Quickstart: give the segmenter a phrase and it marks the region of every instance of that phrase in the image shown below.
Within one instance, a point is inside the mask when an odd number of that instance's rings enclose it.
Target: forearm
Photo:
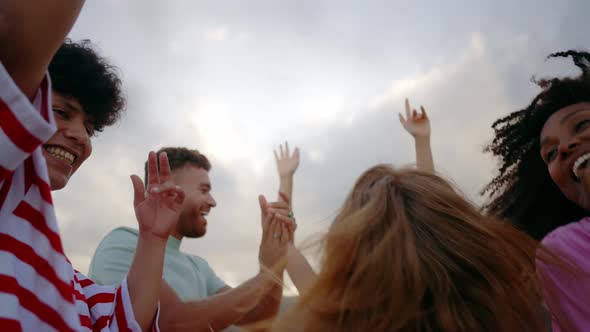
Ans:
[[[300,294],[307,290],[310,286],[316,279],[317,275],[307,260],[302,254],[294,245],[290,244],[288,254],[287,271],[290,277],[297,289]]]
[[[220,331],[241,321],[248,313],[252,311],[266,294],[276,285],[277,281],[265,274],[261,273],[238,287],[198,301],[181,302],[171,303],[167,300],[163,298],[161,308],[161,312],[160,327],[162,331]]]
[[[289,175],[287,176],[280,176],[279,191],[279,192],[284,194],[288,197],[289,201],[288,203],[292,204],[293,182],[293,175]],[[279,201],[283,200],[283,198],[279,195],[278,199]]]
[[[245,325],[265,320],[273,317],[278,314],[278,313],[282,299],[283,283],[282,276],[276,280],[271,289],[262,297],[255,307],[251,310],[243,317],[239,320],[238,325]]]
[[[75,21],[85,0],[53,0],[31,1],[0,0],[0,52],[0,60],[18,86],[28,98],[32,98],[47,69],[52,57],[64,40]]]
[[[129,292],[134,313],[136,319],[143,331],[148,331],[154,318],[156,311],[161,287],[166,240],[149,235],[144,235],[140,232],[134,257],[130,267],[127,279]]]
[[[435,170],[433,160],[431,145],[430,141],[430,137],[416,137],[415,140],[416,162],[417,168],[422,171],[434,173]]]

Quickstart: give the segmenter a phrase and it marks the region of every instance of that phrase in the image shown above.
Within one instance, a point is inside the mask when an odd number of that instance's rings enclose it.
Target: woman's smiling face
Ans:
[[[583,102],[570,105],[555,112],[545,123],[540,135],[541,149],[541,156],[545,163],[552,180],[569,200],[583,207],[589,206],[585,200],[585,190],[582,179],[586,176],[590,176],[587,171],[590,160],[590,102]]]

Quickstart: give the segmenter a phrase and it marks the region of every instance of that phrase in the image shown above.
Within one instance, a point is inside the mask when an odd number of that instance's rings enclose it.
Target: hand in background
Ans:
[[[405,117],[399,112],[399,118],[400,122],[406,131],[411,134],[415,138],[429,138],[431,132],[429,119],[423,106],[420,106],[421,112],[416,111],[416,109],[411,110],[410,104],[408,99],[406,97],[405,102]]]
[[[295,149],[291,155],[288,143],[289,142],[285,142],[285,145],[281,144],[279,148],[279,152],[276,150],[272,151],[274,152],[278,173],[281,178],[286,177],[292,177],[299,165],[300,158],[299,149],[295,147]]]

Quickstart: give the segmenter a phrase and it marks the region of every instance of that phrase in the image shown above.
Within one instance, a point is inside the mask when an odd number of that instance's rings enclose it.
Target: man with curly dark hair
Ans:
[[[89,40],[85,40],[78,43],[66,40],[57,51],[49,66],[49,71],[52,81],[52,105],[58,131],[42,146],[47,162],[52,191],[62,189],[67,183],[70,177],[90,155],[92,150],[91,139],[96,133],[113,124],[118,120],[125,107],[125,99],[122,93],[120,80],[117,74],[117,69],[97,54]]]
[[[582,70],[582,74],[576,77],[544,79],[536,82],[543,89],[525,109],[514,112],[496,121],[492,126],[496,135],[486,150],[501,159],[499,174],[482,190],[492,199],[483,208],[490,214],[509,220],[537,239],[543,239],[543,244],[577,267],[579,274],[539,262],[538,268],[546,302],[552,314],[555,331],[585,331],[590,325],[590,310],[587,304],[590,295],[590,218],[583,218],[589,215],[590,199],[590,112],[590,53],[577,51],[554,53],[548,57],[572,57],[576,66]]]

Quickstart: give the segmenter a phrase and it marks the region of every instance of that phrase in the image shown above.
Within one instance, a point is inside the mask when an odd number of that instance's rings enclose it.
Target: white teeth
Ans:
[[[204,211],[203,210],[200,214],[203,216],[207,216],[208,214],[208,212]]]
[[[572,168],[572,171],[576,178],[579,179],[579,176],[578,171],[580,166],[585,162],[590,159],[590,152],[579,157],[575,162]]]
[[[75,160],[75,156],[71,153],[59,147],[53,146],[49,146],[51,147],[46,147],[45,150],[53,156],[57,158],[65,161],[72,165]]]

